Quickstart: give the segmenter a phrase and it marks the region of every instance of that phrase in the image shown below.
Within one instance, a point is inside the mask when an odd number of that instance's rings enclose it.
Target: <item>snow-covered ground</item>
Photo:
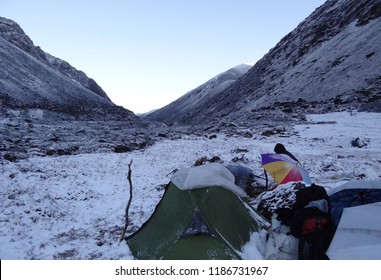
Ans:
[[[52,157],[33,157],[13,163],[5,160],[0,167],[0,259],[88,259],[133,259],[125,242],[119,242],[129,190],[127,178],[128,164],[132,161],[133,198],[130,213],[131,224],[128,233],[137,230],[149,217],[161,197],[166,183],[175,169],[192,166],[198,158],[219,156],[226,165],[233,163],[248,166],[258,175],[263,174],[260,164],[260,154],[272,152],[276,143],[283,143],[299,160],[309,172],[313,182],[324,186],[328,189],[335,187],[350,179],[381,180],[381,114],[373,113],[341,112],[322,115],[309,115],[307,125],[297,125],[289,136],[279,135],[269,136],[255,135],[251,138],[220,135],[213,139],[205,137],[186,136],[178,140],[163,140],[144,150],[121,154],[111,153],[100,153]],[[265,244],[264,234],[256,233],[244,249],[243,257],[247,259],[263,259]],[[357,138],[358,147],[353,146],[351,142]]]

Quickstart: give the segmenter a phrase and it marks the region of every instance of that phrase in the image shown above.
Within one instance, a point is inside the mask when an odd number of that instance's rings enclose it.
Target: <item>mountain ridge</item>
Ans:
[[[0,17],[0,37],[3,37],[5,40],[31,55],[40,61],[44,63],[50,67],[58,71],[66,76],[75,80],[79,82],[83,86],[88,89],[105,98],[110,100],[110,99],[100,86],[92,79],[88,77],[83,71],[78,70],[72,66],[67,62],[59,58],[55,57],[48,53],[42,50],[39,46],[35,46],[31,39],[16,22],[6,18]]]
[[[242,63],[223,72],[218,74],[201,85],[190,91],[164,107],[149,113],[144,116],[145,119],[169,123],[176,122],[177,119],[188,114],[192,109],[195,106],[202,103],[204,99],[208,98],[209,99],[216,97],[221,92],[227,88],[236,81],[252,67],[252,64]]]
[[[81,119],[125,119],[129,121],[140,121],[131,111],[114,104],[98,84],[92,79],[87,77],[85,73],[74,68],[68,63],[45,52],[39,47],[34,45],[32,40],[26,35],[19,25],[12,20],[0,17],[0,56],[1,60],[0,75],[0,99],[2,106],[0,113],[6,116],[8,109],[25,111],[36,109],[44,111],[46,115],[53,117]]]
[[[203,103],[195,105],[186,115],[178,116],[176,123],[192,125],[203,123],[212,123],[237,121],[243,124],[254,124],[259,119],[271,118],[281,120],[288,119],[299,112],[311,113],[345,109],[354,109],[380,112],[381,72],[381,0],[329,0],[319,7],[293,30],[285,36],[244,75],[226,89],[217,95],[205,99]]]

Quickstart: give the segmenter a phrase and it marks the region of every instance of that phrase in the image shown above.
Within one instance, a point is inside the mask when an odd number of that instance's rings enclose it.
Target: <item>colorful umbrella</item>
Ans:
[[[262,166],[273,178],[277,185],[284,184],[289,182],[302,181],[308,184],[312,184],[312,183],[307,171],[301,167],[297,165],[299,163],[290,157],[286,155],[282,154],[261,154],[262,162]]]

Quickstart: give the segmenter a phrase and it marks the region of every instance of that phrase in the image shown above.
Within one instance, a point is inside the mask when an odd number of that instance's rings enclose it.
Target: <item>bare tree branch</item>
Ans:
[[[131,204],[132,196],[132,190],[133,188],[131,176],[132,176],[132,169],[131,171],[132,159],[128,165],[128,170],[127,177],[129,184],[129,198],[125,211],[125,223],[124,228],[121,235],[119,242],[120,243],[125,237],[126,232],[129,224],[129,209]]]

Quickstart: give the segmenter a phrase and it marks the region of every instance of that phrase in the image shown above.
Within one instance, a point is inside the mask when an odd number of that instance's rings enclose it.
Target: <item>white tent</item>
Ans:
[[[381,189],[381,181],[368,181],[356,180],[352,180],[337,187],[329,190],[327,191],[329,196],[330,196],[341,191],[349,189]]]
[[[363,205],[372,203],[381,202],[381,181],[365,181],[360,180],[356,181],[351,181],[344,184],[328,191],[331,203],[331,212],[335,226],[337,226],[340,220],[342,213],[345,208]]]
[[[345,260],[381,260],[381,202],[352,207],[344,208],[344,210],[335,234],[330,246],[327,251],[327,254],[330,259]]]

